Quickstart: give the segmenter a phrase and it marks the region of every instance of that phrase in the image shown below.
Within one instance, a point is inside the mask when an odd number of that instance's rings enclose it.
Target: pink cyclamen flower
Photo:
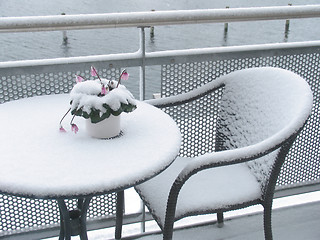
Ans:
[[[91,66],[91,75],[94,76],[98,76],[97,72],[95,68],[96,67]]]
[[[78,75],[75,75],[76,79],[77,84],[78,83],[84,81],[84,78]]]
[[[66,130],[61,126],[60,125],[59,131],[62,132],[66,132]]]
[[[107,94],[107,90],[103,85],[102,87],[101,91],[101,95],[103,95],[103,96]]]
[[[129,76],[129,75],[125,70],[121,76],[121,80],[128,80]]]
[[[74,124],[71,124],[71,130],[76,134],[79,130],[79,129],[76,124],[72,123]]]

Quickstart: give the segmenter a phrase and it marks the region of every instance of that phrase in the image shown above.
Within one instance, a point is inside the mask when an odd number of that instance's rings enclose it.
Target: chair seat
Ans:
[[[192,176],[182,188],[178,198],[175,219],[179,219],[189,213],[205,212],[205,210],[224,208],[224,207],[259,199],[262,195],[260,185],[253,174],[250,171],[246,164],[237,164],[228,166],[208,169],[200,172]],[[137,191],[145,202],[149,209],[160,226],[164,227],[167,200],[171,186],[182,169],[193,159],[189,158],[184,158],[178,157],[169,168],[159,175],[144,183],[135,187]]]

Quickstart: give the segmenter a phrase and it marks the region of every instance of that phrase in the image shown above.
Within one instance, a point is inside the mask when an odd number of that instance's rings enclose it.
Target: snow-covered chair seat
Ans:
[[[266,240],[272,239],[271,220],[272,203],[275,185],[282,165],[291,146],[296,137],[303,127],[311,111],[312,105],[312,94],[308,85],[300,76],[286,70],[268,67],[240,70],[223,76],[199,88],[180,95],[159,99],[149,100],[150,103],[161,108],[179,105],[196,99],[218,89],[223,89],[223,93],[220,103],[216,133],[215,152],[209,153],[192,158],[186,158],[178,157],[172,165],[158,176],[136,187],[137,191],[162,230],[166,240],[172,239],[173,227],[175,221],[187,216],[211,213],[218,213],[218,222],[222,222],[223,212],[246,207],[251,205],[260,204],[264,207],[264,227]]]

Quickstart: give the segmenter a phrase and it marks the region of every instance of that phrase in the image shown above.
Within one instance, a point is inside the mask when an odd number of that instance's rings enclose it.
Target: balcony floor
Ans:
[[[296,206],[278,208],[273,211],[273,234],[275,239],[288,240],[286,239],[295,240],[320,240],[320,201]],[[255,240],[264,239],[263,226],[263,217],[261,213],[257,214],[252,214],[234,218],[226,221],[222,228],[218,228],[216,223],[207,224],[202,226],[178,230],[174,231],[174,240],[185,240],[190,239],[195,240],[199,239],[204,240]],[[143,237],[131,238],[123,238],[126,239],[153,240],[161,240],[162,238],[161,234],[157,234],[153,235],[148,235]]]
[[[243,210],[230,212],[225,214],[225,225],[221,228],[218,227],[215,219],[216,215],[211,215],[201,216],[194,218],[189,218],[179,221],[175,224],[174,240],[264,240],[262,206],[255,206]],[[273,215],[272,218],[274,240],[320,240],[320,192],[311,193],[282,198],[274,199]],[[123,236],[122,240],[162,240],[162,235],[154,221],[150,221],[146,226],[147,234],[140,234],[140,224],[125,225],[123,229]],[[99,240],[114,239],[114,228],[110,228],[87,232],[89,240]],[[80,237],[72,237],[72,240],[78,240]],[[56,240],[59,238],[55,237],[46,240]],[[189,227],[184,226],[189,225]]]

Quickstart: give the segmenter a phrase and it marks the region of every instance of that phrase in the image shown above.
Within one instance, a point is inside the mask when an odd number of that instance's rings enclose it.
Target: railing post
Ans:
[[[142,215],[141,224],[141,231],[142,233],[146,232],[146,214],[145,205],[142,201],[141,203],[141,211]]]
[[[141,101],[145,100],[145,74],[146,76],[145,69],[145,55],[146,51],[145,46],[145,27],[139,27],[140,29],[140,46],[139,51],[141,58],[140,74],[139,93],[140,99]],[[145,206],[143,202],[141,200],[141,211],[142,215],[141,224],[141,232],[145,232],[145,210]]]
[[[141,54],[141,58],[140,75],[139,91],[140,101],[145,100],[145,52],[146,54],[145,47],[145,27],[139,27],[140,29],[140,46],[139,53]]]
[[[65,46],[68,42],[67,31],[63,30],[65,31],[62,31],[63,35],[63,43]],[[61,15],[65,16],[66,14],[65,13],[61,13]]]

